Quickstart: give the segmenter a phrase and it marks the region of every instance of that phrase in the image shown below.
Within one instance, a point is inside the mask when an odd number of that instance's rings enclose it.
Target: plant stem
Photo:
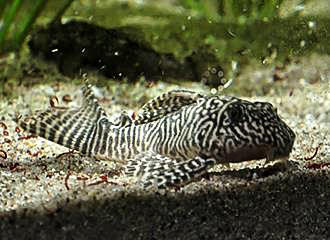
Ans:
[[[32,8],[32,12],[25,17],[19,30],[15,37],[12,48],[15,50],[19,49],[25,38],[30,30],[32,25],[35,21],[38,16],[39,16],[41,12],[44,8],[46,3],[47,3],[47,0],[35,0],[35,4],[33,10]]]
[[[22,3],[22,0],[14,0],[14,1],[4,13],[3,24],[1,28],[0,35],[0,51],[4,50],[4,46],[6,35],[18,11]]]
[[[65,3],[59,11],[58,11],[56,15],[51,22],[52,25],[54,23],[60,21],[60,19],[67,9],[71,4],[74,0],[67,0],[66,5]]]
[[[0,20],[2,15],[2,14],[4,11],[6,4],[6,0],[0,0]]]

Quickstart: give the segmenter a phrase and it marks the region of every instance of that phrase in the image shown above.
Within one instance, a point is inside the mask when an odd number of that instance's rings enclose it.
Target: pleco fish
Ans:
[[[91,89],[91,85],[86,84],[83,88],[84,103],[79,109],[49,109],[31,118],[29,122],[18,120],[18,125],[29,132],[61,145],[78,151],[88,156],[120,162],[125,162],[125,175],[137,177],[144,187],[155,187],[162,188],[181,185],[185,184],[195,179],[216,164],[226,164],[266,158],[269,161],[288,158],[293,146],[295,138],[294,132],[281,120],[272,104],[265,102],[251,102],[234,97],[218,96],[205,96],[188,90],[176,90],[168,92],[151,100],[142,107],[134,119],[123,113],[115,122],[111,122],[95,98]]]

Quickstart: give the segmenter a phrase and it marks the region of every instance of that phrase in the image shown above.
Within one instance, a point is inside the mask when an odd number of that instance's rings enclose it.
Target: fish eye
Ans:
[[[236,122],[241,121],[243,116],[243,112],[241,108],[242,107],[236,106],[235,105],[233,106],[228,111],[229,118],[230,118],[232,122]]]

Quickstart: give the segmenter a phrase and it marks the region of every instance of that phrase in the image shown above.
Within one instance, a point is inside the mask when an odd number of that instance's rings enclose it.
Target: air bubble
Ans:
[[[308,24],[309,29],[310,28],[314,28],[316,24],[315,23],[314,21],[309,21]]]
[[[303,41],[300,41],[300,47],[303,47],[301,48],[305,47],[306,43],[305,40],[301,40]]]
[[[216,88],[212,88],[211,90],[211,94],[216,94],[217,93],[217,89]]]

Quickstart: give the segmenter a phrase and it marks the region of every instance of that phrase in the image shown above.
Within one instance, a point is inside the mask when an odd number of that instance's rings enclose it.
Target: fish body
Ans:
[[[111,122],[93,94],[90,84],[83,88],[84,101],[82,107],[75,109],[49,109],[37,115],[29,122],[18,120],[19,126],[31,133],[61,145],[78,151],[88,156],[126,163],[125,171],[128,176],[137,176],[145,187],[154,186],[161,188],[176,185],[181,185],[195,179],[217,163],[226,164],[267,158],[268,162],[281,158],[288,158],[294,143],[295,135],[291,128],[280,118],[272,104],[265,102],[251,102],[234,97],[216,96],[205,96],[188,90],[176,90],[168,92],[150,101],[142,107],[134,119],[124,114],[115,122]]]

